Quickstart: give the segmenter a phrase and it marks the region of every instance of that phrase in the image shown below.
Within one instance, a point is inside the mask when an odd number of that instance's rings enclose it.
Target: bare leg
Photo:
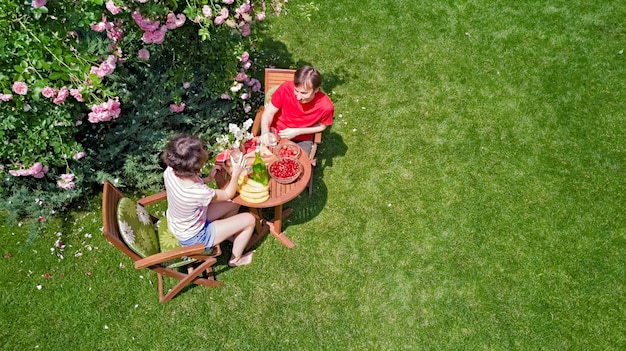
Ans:
[[[252,252],[249,252],[243,255],[243,250],[244,250],[251,237],[255,227],[255,217],[249,213],[240,213],[227,218],[217,220],[213,222],[215,226],[216,234],[214,243],[218,244],[230,237],[234,236],[231,260],[229,260],[229,265],[234,266],[242,265],[250,263]]]
[[[237,204],[231,201],[219,201],[217,202],[211,202],[207,209],[207,217],[210,221],[214,221],[220,219],[230,217],[235,215],[239,212],[240,205]]]

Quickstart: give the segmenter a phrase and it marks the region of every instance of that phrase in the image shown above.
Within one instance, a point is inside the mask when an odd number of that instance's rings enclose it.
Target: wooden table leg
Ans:
[[[274,221],[263,221],[261,209],[254,208],[250,207],[249,209],[256,219],[255,230],[245,250],[246,252],[253,247],[269,232],[284,245],[289,248],[293,248],[295,245],[282,231],[282,221],[291,215],[294,209],[289,208],[283,211],[282,208],[282,204],[274,207]]]
[[[282,205],[277,205],[274,209],[274,221],[272,222],[268,221],[267,223],[270,229],[270,233],[276,238],[284,245],[289,248],[293,248],[295,246],[293,242],[282,232],[282,224],[283,216]],[[290,212],[286,215],[288,215],[292,212],[287,211],[285,212]]]

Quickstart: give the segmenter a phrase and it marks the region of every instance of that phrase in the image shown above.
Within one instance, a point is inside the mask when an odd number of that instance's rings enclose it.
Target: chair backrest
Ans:
[[[293,80],[296,70],[290,69],[266,68],[265,70],[264,89],[264,93],[266,94],[265,101],[269,101],[267,94],[271,89],[276,87],[286,81]],[[261,118],[264,108],[265,107],[261,106],[255,117],[251,131],[252,134],[256,136],[259,135],[261,126]]]
[[[103,230],[105,238],[121,251],[136,261],[141,259],[141,257],[128,247],[121,237],[117,219],[117,210],[119,201],[124,197],[124,194],[120,191],[108,181],[105,181],[104,184],[102,206],[102,210]]]
[[[267,93],[269,89],[274,86],[279,85],[286,81],[290,81],[293,80],[296,70],[288,69],[266,68],[265,71],[264,92]]]

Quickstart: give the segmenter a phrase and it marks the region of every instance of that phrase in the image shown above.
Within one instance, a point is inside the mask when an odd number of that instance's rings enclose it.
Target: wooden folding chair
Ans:
[[[104,234],[105,238],[121,251],[133,260],[137,269],[148,268],[157,273],[159,299],[161,303],[167,302],[180,292],[183,288],[192,283],[209,287],[217,287],[225,284],[215,280],[212,268],[221,252],[219,245],[212,248],[211,252],[205,252],[203,244],[175,248],[167,251],[161,249],[164,237],[158,239],[154,225],[158,219],[149,214],[149,224],[139,224],[140,228],[120,220],[120,206],[129,204],[129,199],[120,191],[109,182],[105,181],[103,190],[102,211]],[[162,192],[131,203],[131,207],[136,205],[137,213],[146,206],[166,199],[166,193]],[[164,295],[163,276],[168,276],[179,281]],[[132,238],[132,244],[126,243]],[[147,248],[147,252],[138,252]],[[186,268],[186,273],[179,271]],[[201,277],[204,272],[207,278]],[[148,240],[141,244],[140,240]],[[124,225],[121,230],[120,222]],[[152,236],[157,242],[153,242]]]
[[[266,99],[265,104],[269,103],[268,93],[284,82],[287,81],[293,80],[296,70],[289,69],[265,68],[264,91],[266,95]],[[316,160],[315,156],[318,146],[322,141],[322,132],[314,133],[313,140],[313,145],[309,157],[310,162],[313,167],[316,165]],[[258,136],[260,132],[261,122],[261,117],[264,110],[264,105],[257,112],[252,128],[251,133],[256,136]],[[313,175],[311,175],[308,186],[307,184],[309,196],[311,196],[312,192]]]

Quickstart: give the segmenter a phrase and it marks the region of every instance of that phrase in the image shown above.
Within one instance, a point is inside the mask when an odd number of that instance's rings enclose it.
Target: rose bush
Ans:
[[[107,0],[4,0],[0,5],[0,12],[13,14],[0,19],[0,110],[3,117],[0,121],[0,135],[3,145],[0,149],[0,205],[18,218],[25,215],[43,218],[100,188],[102,179],[110,179],[119,185],[137,189],[158,188],[161,182],[158,156],[166,140],[175,132],[189,132],[199,135],[209,142],[222,133],[229,122],[239,122],[249,117],[262,101],[260,82],[261,68],[268,64],[255,57],[258,39],[255,25],[268,15],[280,13],[286,0],[256,1],[248,0],[196,1]]]

